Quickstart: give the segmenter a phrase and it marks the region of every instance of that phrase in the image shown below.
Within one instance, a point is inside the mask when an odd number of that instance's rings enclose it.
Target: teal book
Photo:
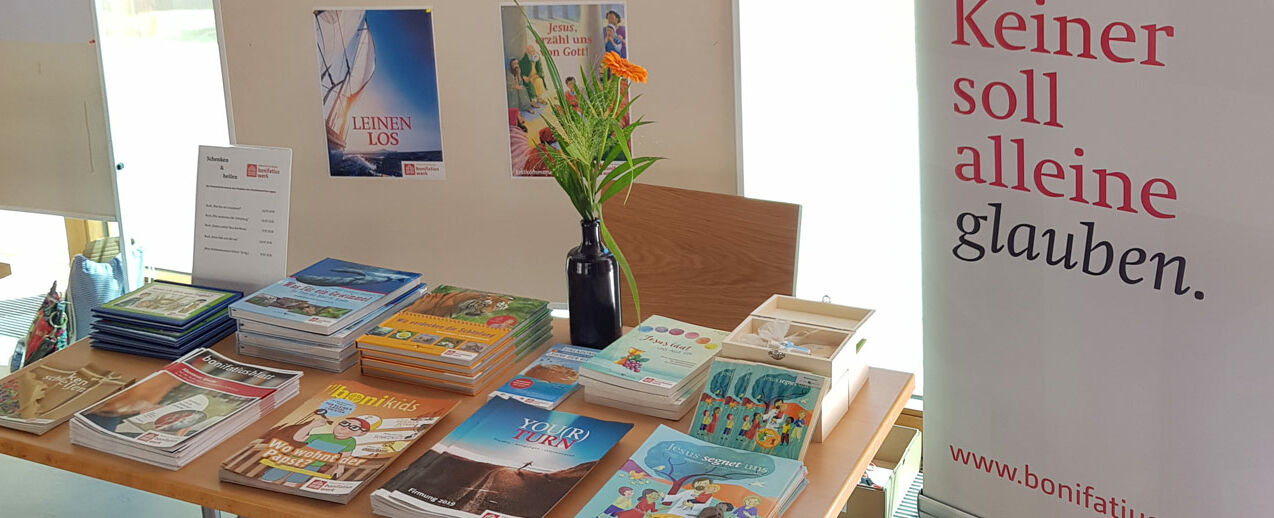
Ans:
[[[684,384],[701,372],[721,348],[721,343],[728,333],[655,315],[649,318],[604,349],[581,367],[581,378],[661,396],[669,396],[681,390]]]
[[[776,366],[733,359],[716,358],[711,365],[707,382],[693,416],[689,435],[710,443],[792,459],[801,459],[811,439],[811,431],[819,416],[822,399],[829,386],[829,380],[823,376]]]
[[[661,424],[611,477],[577,515],[581,517],[645,517],[658,516],[681,517],[723,516],[731,518],[757,518],[777,516],[803,489],[807,470],[799,461],[709,444]]]

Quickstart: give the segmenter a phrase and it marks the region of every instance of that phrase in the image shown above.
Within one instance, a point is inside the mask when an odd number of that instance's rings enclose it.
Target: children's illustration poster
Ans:
[[[330,175],[336,177],[391,177],[437,179],[445,178],[443,162],[432,13],[429,9],[341,10],[318,10],[314,12],[318,59],[318,75],[323,119],[325,123]]]
[[[582,79],[580,69],[598,71],[603,55],[610,50],[627,59],[629,51],[625,4],[621,3],[596,4],[506,5],[501,8],[504,55],[501,63],[504,73],[507,102],[512,176],[517,177],[551,177],[545,163],[544,149],[559,146],[544,120],[552,115],[549,104],[558,98],[544,60],[552,58],[567,89],[565,96],[568,102],[574,102]],[[526,28],[528,21],[542,37],[551,55],[542,57],[533,35]]]

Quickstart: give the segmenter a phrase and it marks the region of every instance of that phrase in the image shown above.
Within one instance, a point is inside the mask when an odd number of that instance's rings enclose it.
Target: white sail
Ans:
[[[329,142],[344,149],[346,132],[345,123],[352,104],[370,80],[375,67],[374,47],[369,29],[364,18],[364,11],[358,10],[324,11],[316,13],[316,38],[318,45],[320,64],[320,83],[323,95],[322,101]]]

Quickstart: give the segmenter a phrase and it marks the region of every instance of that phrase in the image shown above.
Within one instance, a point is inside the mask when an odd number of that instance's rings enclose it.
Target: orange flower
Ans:
[[[610,51],[605,54],[603,58],[603,65],[613,73],[622,78],[641,83],[645,83],[647,79],[647,73],[646,69],[640,66],[636,65],[621,57],[617,53]]]

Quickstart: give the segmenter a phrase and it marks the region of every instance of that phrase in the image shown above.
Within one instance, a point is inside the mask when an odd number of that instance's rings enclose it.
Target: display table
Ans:
[[[459,424],[486,401],[486,393],[472,397],[376,378],[362,377],[357,366],[340,375],[306,368],[299,396],[176,472],[69,444],[69,425],[61,425],[40,437],[0,427],[0,453],[211,508],[249,517],[371,516],[369,495]],[[389,390],[429,397],[461,400],[456,408],[346,506],[222,482],[216,476],[221,462],[330,383],[342,379],[353,379]],[[913,374],[872,368],[868,380],[827,442],[811,444],[805,459],[810,483],[785,516],[802,518],[837,517],[859,477],[876,452],[914,390]],[[660,423],[684,431],[688,429],[692,415],[675,422],[585,403],[578,392],[556,409],[608,420],[632,422],[635,426],[549,516],[573,517]],[[164,361],[92,349],[84,339],[49,357],[72,363],[92,362],[101,367],[141,378],[165,365]],[[219,352],[243,361],[287,368],[286,364],[236,355],[233,335],[213,347]],[[554,341],[565,342],[569,332],[565,320],[554,321]],[[537,356],[541,349],[497,377],[508,379]]]

